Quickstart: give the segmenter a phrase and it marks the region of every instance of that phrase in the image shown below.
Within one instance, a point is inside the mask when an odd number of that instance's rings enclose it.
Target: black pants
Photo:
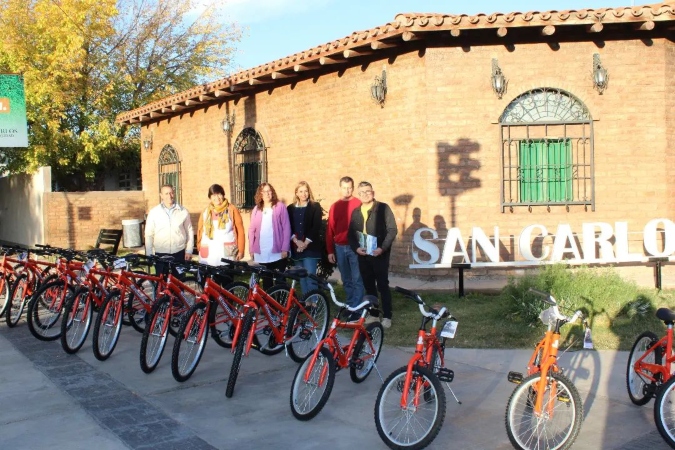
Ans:
[[[378,296],[379,291],[383,317],[390,319],[392,318],[392,299],[389,284],[388,274],[390,259],[390,252],[385,252],[379,256],[358,256],[359,268],[365,290],[367,295]]]
[[[160,257],[165,256],[169,256],[173,257],[173,261],[177,263],[181,263],[181,262],[185,261],[185,249],[176,253],[157,253],[154,255]],[[168,264],[163,262],[158,262],[155,264],[156,274],[164,273],[168,273]],[[172,274],[176,277],[180,278],[179,274],[176,270],[174,265],[172,269]]]
[[[288,261],[285,257],[281,259],[270,263],[259,263],[264,267],[270,270],[274,270],[282,272],[286,269]],[[276,279],[271,275],[265,274],[261,277],[262,281],[263,289],[267,290],[272,287],[275,283],[284,281],[284,278]]]

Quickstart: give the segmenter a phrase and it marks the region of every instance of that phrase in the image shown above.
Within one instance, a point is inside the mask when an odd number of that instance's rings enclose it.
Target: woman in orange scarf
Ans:
[[[208,191],[209,205],[200,216],[198,224],[197,239],[197,246],[199,250],[199,261],[205,264],[214,265],[222,265],[221,258],[233,260],[239,260],[243,257],[245,248],[245,234],[242,219],[238,209],[225,198],[225,191],[221,185],[213,184]]]

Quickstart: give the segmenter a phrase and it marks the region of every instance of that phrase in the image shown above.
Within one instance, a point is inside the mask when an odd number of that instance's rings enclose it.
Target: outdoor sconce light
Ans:
[[[386,73],[386,69],[383,69],[381,77],[376,77],[373,84],[371,86],[371,96],[383,109],[385,101],[387,92]]]
[[[224,119],[223,119],[221,123],[223,132],[227,134],[229,137],[233,131],[235,123],[235,112],[233,112],[231,116],[227,113]]]
[[[151,134],[142,141],[143,147],[146,151],[150,151],[152,148],[153,138],[152,131]]]
[[[607,69],[602,66],[600,59],[599,54],[595,53],[593,56],[593,67],[592,76],[594,87],[598,92],[601,95],[608,86],[609,75],[608,74]]]
[[[492,60],[492,70],[491,79],[492,89],[499,99],[501,99],[506,90],[508,82],[505,77],[501,69],[498,64],[498,60],[494,57]]]

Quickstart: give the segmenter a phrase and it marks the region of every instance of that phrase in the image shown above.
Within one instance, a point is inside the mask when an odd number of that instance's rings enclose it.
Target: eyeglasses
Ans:
[[[359,195],[363,196],[364,195],[372,195],[373,193],[373,191],[372,190],[368,190],[366,191],[359,191]]]

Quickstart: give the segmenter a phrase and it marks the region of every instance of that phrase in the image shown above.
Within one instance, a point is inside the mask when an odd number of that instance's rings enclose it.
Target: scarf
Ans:
[[[209,219],[204,222],[205,231],[209,239],[213,239],[213,215],[216,214],[218,218],[218,229],[225,229],[226,225],[230,221],[229,214],[229,202],[225,199],[222,204],[218,207],[214,207],[213,204],[210,204],[207,210],[207,215]]]

